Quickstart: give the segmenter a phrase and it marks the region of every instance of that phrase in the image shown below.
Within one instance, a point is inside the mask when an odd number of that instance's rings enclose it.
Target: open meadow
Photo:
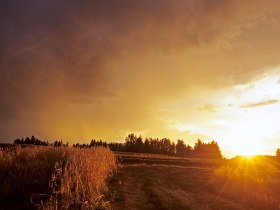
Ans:
[[[0,209],[38,209],[42,210],[79,209],[95,209],[138,210],[142,209],[153,210],[179,210],[183,209],[192,210],[263,210],[267,209],[272,210],[280,209],[280,162],[275,156],[236,157],[232,159],[181,158],[172,156],[121,152],[113,152],[103,147],[86,148],[56,147],[36,147],[29,146],[24,148],[18,147],[0,149],[0,180],[1,188]]]
[[[113,187],[115,195],[114,205],[115,209],[134,209],[165,210],[169,209],[178,210],[184,209],[195,210],[220,210],[225,209],[229,210],[268,209],[272,210],[280,208],[280,164],[274,157],[258,156],[250,158],[239,157],[229,160],[215,160],[166,157],[156,155],[130,154],[120,153],[119,157],[122,163],[118,173],[115,177]]]

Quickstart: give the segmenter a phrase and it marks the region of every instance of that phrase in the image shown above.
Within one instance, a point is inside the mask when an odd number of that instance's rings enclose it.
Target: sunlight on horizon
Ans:
[[[240,155],[244,156],[249,157],[256,155],[260,155],[265,154],[266,145],[257,144],[253,144],[253,145],[248,142],[246,143],[242,143],[238,145],[233,145],[231,148],[231,149],[236,155]]]
[[[271,74],[265,75],[257,80],[246,84],[233,86],[232,88],[222,93],[217,97],[221,99],[213,107],[217,109],[215,112],[203,113],[200,122],[177,122],[171,126],[181,132],[188,131],[192,133],[199,133],[209,136],[209,140],[213,139],[218,141],[226,156],[239,155],[245,155],[268,154],[275,155],[273,150],[280,146],[276,139],[279,139],[280,130],[278,126],[280,123],[280,106],[279,102],[280,92],[279,76],[277,73],[278,67]],[[216,97],[211,95],[209,98]]]

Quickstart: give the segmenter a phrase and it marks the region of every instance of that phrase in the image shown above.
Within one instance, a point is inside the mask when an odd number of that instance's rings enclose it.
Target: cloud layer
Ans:
[[[63,137],[71,139],[95,137],[114,139],[120,138],[128,131],[144,130],[155,135],[159,133],[177,137],[181,134],[168,133],[165,123],[154,113],[169,101],[185,98],[190,100],[194,96],[206,95],[211,92],[253,80],[265,72],[267,68],[279,64],[279,2],[275,1],[236,1],[211,0],[187,1],[157,0],[153,1],[143,0],[128,1],[124,0],[92,1],[43,1],[39,0],[13,1],[3,0],[0,4],[0,28],[1,34],[0,49],[0,139],[5,142],[18,136],[35,134],[47,138],[59,138]]]
[[[247,104],[240,106],[240,108],[253,108],[261,106],[265,106],[277,103],[279,103],[279,100],[275,99],[269,99],[271,100],[267,100],[255,103]]]

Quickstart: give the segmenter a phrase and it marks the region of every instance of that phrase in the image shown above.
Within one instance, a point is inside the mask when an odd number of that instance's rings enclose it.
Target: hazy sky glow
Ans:
[[[248,1],[238,0],[194,0],[184,1],[162,0],[107,0],[103,1],[87,0],[77,2],[73,0],[33,0],[19,1],[1,0],[0,8],[0,142],[9,142],[19,137],[34,135],[42,139],[51,139],[62,138],[72,143],[97,138],[123,141],[126,134],[130,132],[153,137],[167,137],[173,140],[180,138],[191,144],[198,138],[218,141],[225,155],[229,156],[241,153],[240,146],[245,150],[253,147],[252,153],[274,154],[276,147],[280,147],[280,34],[280,2],[276,0],[265,1],[261,0]]]

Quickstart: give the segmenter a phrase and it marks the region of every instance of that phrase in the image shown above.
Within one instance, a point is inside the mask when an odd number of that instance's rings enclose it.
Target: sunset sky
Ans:
[[[187,144],[193,145],[198,137],[206,141],[214,139],[218,142],[224,155],[229,156],[245,153],[248,149],[253,153],[274,154],[277,147],[280,146],[280,1],[276,0],[184,0],[85,0],[81,1],[67,0],[27,0],[21,1],[1,0],[0,5],[0,142],[11,142],[16,138],[34,135],[43,140],[62,139],[71,143],[86,142],[93,138],[123,142],[126,135],[132,132],[145,137],[167,137],[173,140],[184,139]]]

